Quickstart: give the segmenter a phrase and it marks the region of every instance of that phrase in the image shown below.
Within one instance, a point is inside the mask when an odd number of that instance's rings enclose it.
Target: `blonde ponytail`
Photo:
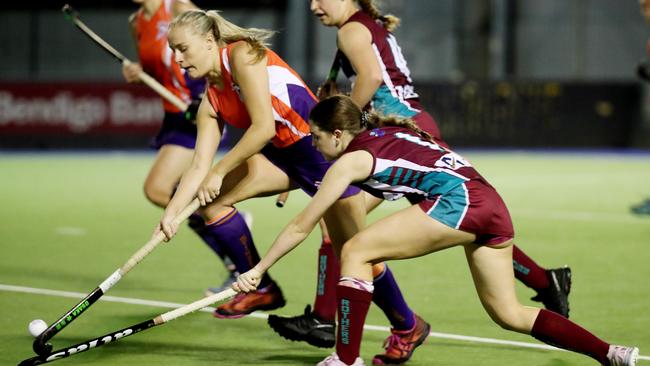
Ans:
[[[221,41],[226,44],[230,44],[239,41],[246,41],[252,47],[252,52],[256,57],[256,62],[264,58],[269,39],[276,33],[268,29],[250,28],[243,28],[227,20],[219,14],[219,11],[213,10],[206,11],[202,10],[191,10],[181,14],[174,19],[170,25],[170,31],[175,28],[180,27],[189,26],[195,33],[203,35],[209,33],[213,35],[216,41]]]

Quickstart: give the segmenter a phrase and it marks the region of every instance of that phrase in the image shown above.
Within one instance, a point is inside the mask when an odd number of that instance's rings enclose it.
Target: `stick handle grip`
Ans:
[[[171,92],[156,80],[145,72],[141,71],[138,75],[140,79],[143,83],[149,87],[166,100],[171,103],[179,109],[184,112],[187,110],[188,106],[184,101]],[[123,65],[127,65],[131,63],[130,59],[125,58],[121,61]]]
[[[194,302],[162,314],[154,319],[156,325],[168,322],[177,318],[199,310],[213,304],[214,303],[219,302],[234,296],[238,293],[231,288],[227,289]]]
[[[162,97],[175,106],[183,112],[187,111],[188,105],[178,97],[167,89],[152,77],[143,71],[139,75],[139,76],[143,83],[147,85]]]

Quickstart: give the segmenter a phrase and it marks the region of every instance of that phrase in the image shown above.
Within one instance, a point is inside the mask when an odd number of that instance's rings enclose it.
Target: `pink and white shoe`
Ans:
[[[610,366],[635,366],[639,355],[639,348],[635,347],[629,347],[614,345],[610,345],[608,351],[607,358],[610,362]]]
[[[365,364],[363,360],[359,357],[356,358],[353,364],[349,365],[340,360],[340,359],[336,353],[337,352],[335,352],[330,355],[326,357],[323,361],[319,362],[316,366],[365,366]]]

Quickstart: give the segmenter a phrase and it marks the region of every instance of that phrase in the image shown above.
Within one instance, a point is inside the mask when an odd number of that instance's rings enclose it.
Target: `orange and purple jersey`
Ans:
[[[276,54],[267,48],[266,53],[269,86],[276,133],[272,140],[273,145],[280,148],[289,146],[310,134],[308,119],[309,113],[313,107],[317,103],[317,99],[297,73]],[[233,81],[230,62],[232,50],[236,42],[219,49],[223,82],[223,90],[211,85],[207,89],[207,95],[211,105],[220,119],[229,124],[239,128],[246,129],[251,125],[251,119],[247,110],[238,86]]]
[[[163,0],[162,4],[151,17],[147,18],[142,8],[137,12],[135,18],[135,29],[137,41],[139,59],[144,71],[158,81],[168,90],[188,104],[194,99],[199,99],[205,88],[205,80],[191,80],[181,68],[174,62],[173,53],[168,44],[167,35],[170,22],[173,17],[172,8],[174,0]],[[181,112],[177,107],[163,99],[163,104],[165,112]]]

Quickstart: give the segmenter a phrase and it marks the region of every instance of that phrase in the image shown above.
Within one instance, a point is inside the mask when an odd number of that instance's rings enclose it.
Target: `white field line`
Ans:
[[[434,332],[430,332],[431,337],[469,342],[495,344],[529,348],[541,349],[559,351],[566,351],[561,349],[547,345],[542,344],[512,341],[496,339]],[[87,294],[76,292],[62,291],[10,285],[0,284],[0,291],[18,292],[42,295],[46,295],[81,299],[88,295]],[[99,301],[104,301],[157,307],[170,308],[177,308],[187,304],[149,300],[103,295]],[[385,326],[365,325],[364,330],[377,331],[388,333],[391,329]],[[264,313],[254,312],[250,316],[256,318],[265,319],[269,316]],[[199,310],[205,312],[212,312],[214,307],[207,307]],[[639,356],[639,360],[646,360],[650,361],[650,356]]]

